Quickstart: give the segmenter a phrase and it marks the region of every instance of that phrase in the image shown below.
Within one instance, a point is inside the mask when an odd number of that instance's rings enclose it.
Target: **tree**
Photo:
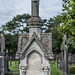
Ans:
[[[2,25],[1,29],[2,27],[2,32],[7,33],[13,33],[17,34],[20,33],[24,33],[28,32],[28,28],[26,26],[26,22],[31,16],[28,14],[24,14],[22,15],[18,15],[12,19],[12,20],[7,23],[5,24],[7,25]]]
[[[62,13],[62,20],[61,25],[59,29],[59,31],[63,36],[65,33],[69,36],[67,37],[74,36],[75,36],[75,2],[72,0],[62,0],[64,1],[63,8],[64,13]]]
[[[70,53],[75,53],[75,37],[73,36],[72,36],[68,38],[68,42],[67,45],[68,43],[68,48]]]
[[[15,17],[10,21],[4,25],[3,24],[0,28],[0,32],[4,34],[6,41],[5,39],[6,45],[5,43],[6,46],[6,50],[7,48],[9,52],[16,52],[17,51],[18,37],[18,33],[27,33],[28,32],[28,28],[26,26],[26,22],[31,16],[27,14],[22,14],[24,15],[18,15]]]
[[[18,39],[18,35],[16,34],[14,35],[10,34],[6,34],[4,35],[5,39],[5,44],[6,50],[7,48],[9,52],[16,52],[17,50]]]
[[[52,43],[52,48],[54,53],[59,53],[61,51],[60,48],[61,45],[60,45],[62,42],[62,36],[63,35],[59,34],[58,27],[60,26],[61,20],[61,16],[59,15],[55,16],[57,17],[51,18],[49,19],[51,20],[46,21],[46,26],[45,24],[46,28],[46,31],[44,32],[48,33],[51,32],[52,34],[52,40],[53,38]]]
[[[75,37],[75,0],[63,0],[64,4],[63,2],[63,11],[64,11],[61,15],[61,24],[58,30],[59,30],[59,31],[64,37],[65,32],[67,34],[68,38],[68,45],[69,49],[68,47],[70,53],[71,51],[72,53],[75,52],[75,44],[74,46],[75,42],[75,39],[74,41]]]

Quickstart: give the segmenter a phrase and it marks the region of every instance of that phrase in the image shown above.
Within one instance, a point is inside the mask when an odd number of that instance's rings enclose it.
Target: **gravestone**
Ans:
[[[68,61],[70,62],[72,59],[72,54],[70,52],[68,55]]]
[[[39,16],[39,0],[33,0],[31,1],[32,5],[31,3],[32,7],[32,14],[30,19],[28,19],[27,24],[27,25],[29,28],[29,35],[28,33],[26,34],[19,34],[18,45],[18,49],[16,53],[16,59],[19,59],[20,61],[19,67],[20,69],[20,75],[50,75],[51,71],[51,69],[50,65],[49,60],[53,59],[52,46],[52,34],[50,33],[41,33],[41,27],[42,27],[44,22],[43,22]]]
[[[59,69],[62,70],[62,59],[61,52],[59,55],[58,66]]]
[[[75,66],[75,54],[73,54],[72,57],[72,63],[73,61],[72,65]]]
[[[68,53],[67,40],[67,35],[65,33],[64,38],[64,40],[62,45],[61,46],[61,51],[62,61],[61,59],[62,67],[63,75],[70,75],[69,67],[68,63],[69,65],[68,58]]]

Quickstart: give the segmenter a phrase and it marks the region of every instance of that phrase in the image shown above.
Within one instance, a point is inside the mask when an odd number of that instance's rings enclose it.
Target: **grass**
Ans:
[[[59,70],[56,66],[57,65],[53,65],[51,61],[50,63],[51,67],[51,75],[64,75],[61,73],[63,72]]]
[[[71,65],[69,65],[69,69],[70,69],[74,66]],[[75,74],[71,74],[71,75],[75,75]]]
[[[63,75],[62,72],[63,71],[60,71],[57,67],[57,63],[56,61],[54,66],[52,63],[53,62],[50,62],[51,68],[51,75]],[[71,66],[70,64],[69,68],[73,67]],[[75,75],[75,74],[69,74],[71,75]]]
[[[15,61],[12,61],[11,64],[12,62],[12,66],[10,66],[10,62],[9,63],[9,67],[10,71],[18,71],[19,69],[18,65],[18,61],[17,60],[15,64]]]
[[[57,64],[56,62],[54,66],[52,63],[53,62],[50,62],[51,68],[51,75],[63,75],[62,72],[63,71],[61,71],[57,68]],[[12,61],[12,66],[10,66],[10,61],[9,63],[9,67],[10,71],[14,70],[13,71],[19,70],[18,65],[18,60],[15,65],[15,61]],[[18,74],[8,74],[11,75],[20,75]],[[75,74],[71,74],[71,75],[75,75]],[[71,66],[70,67],[71,69]]]

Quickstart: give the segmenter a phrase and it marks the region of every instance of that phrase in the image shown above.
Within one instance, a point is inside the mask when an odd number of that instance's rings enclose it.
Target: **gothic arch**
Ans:
[[[35,48],[33,48],[29,50],[26,54],[26,64],[28,64],[28,60],[30,56],[34,53],[37,53],[40,57],[43,64],[43,55],[44,57],[43,53],[44,55],[43,51],[42,54],[39,49]]]

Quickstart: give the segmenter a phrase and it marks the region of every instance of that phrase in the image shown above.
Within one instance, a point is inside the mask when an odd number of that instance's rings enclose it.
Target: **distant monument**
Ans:
[[[62,59],[60,63],[61,63],[62,71],[63,71],[63,75],[70,75],[69,66],[68,57],[68,53],[67,40],[67,35],[65,33],[63,43],[61,46],[61,55]]]
[[[20,61],[20,66],[19,64],[20,71],[20,75],[51,75],[50,72],[51,74],[51,69],[50,65],[49,60],[53,59],[52,46],[52,34],[50,33],[41,33],[41,27],[42,27],[44,22],[43,22],[39,16],[39,0],[33,0],[31,1],[32,5],[32,14],[30,19],[28,19],[27,24],[27,25],[29,28],[29,33],[27,34],[19,34],[18,45],[18,49],[16,53],[16,59],[19,59]]]
[[[1,33],[0,36],[0,75],[5,75],[8,71],[8,52],[5,51],[5,39],[3,35]]]

